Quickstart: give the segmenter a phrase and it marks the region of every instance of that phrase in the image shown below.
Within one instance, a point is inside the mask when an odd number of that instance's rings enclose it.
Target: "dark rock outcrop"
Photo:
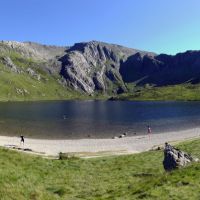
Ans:
[[[124,82],[130,83],[133,82],[139,82],[140,84],[144,83],[150,83],[148,82],[154,83],[152,79],[152,78],[155,74],[160,72],[162,69],[163,63],[155,58],[154,56],[146,54],[147,55],[143,55],[140,53],[136,53],[136,54],[129,57],[128,58],[125,62],[121,63],[120,69],[120,73]]]
[[[136,54],[129,57],[126,61],[121,64],[120,69],[120,73],[124,82],[132,83],[134,82],[140,85],[149,84],[157,86],[162,86],[178,84],[189,82],[194,84],[200,82],[200,51],[186,51],[188,52],[178,54],[174,56],[163,54],[158,55],[154,56],[144,55],[143,56],[139,53]]]
[[[185,166],[189,163],[194,161],[198,161],[198,159],[197,158],[193,158],[191,155],[176,148],[167,143],[165,143],[164,153],[164,157],[163,164],[164,168],[166,171],[170,171],[176,169],[180,167],[184,167]]]

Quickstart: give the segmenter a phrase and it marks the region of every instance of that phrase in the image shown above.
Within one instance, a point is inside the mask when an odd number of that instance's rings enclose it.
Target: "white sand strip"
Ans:
[[[171,132],[156,134],[152,134],[150,138],[146,135],[137,136],[121,138],[113,139],[89,139],[67,140],[59,140],[37,139],[33,139],[25,138],[25,143],[24,148],[28,148],[35,152],[42,152],[46,155],[51,156],[56,156],[60,152],[64,153],[71,152],[95,152],[106,151],[134,153],[139,152],[145,151],[149,150],[155,146],[162,145],[166,142],[180,141],[196,137],[200,137],[200,128],[193,129],[175,132]],[[0,136],[0,146],[7,146],[11,145],[20,146],[20,138],[14,137]]]

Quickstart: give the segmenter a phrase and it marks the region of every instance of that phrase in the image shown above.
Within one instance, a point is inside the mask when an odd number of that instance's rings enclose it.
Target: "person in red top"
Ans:
[[[150,134],[151,136],[152,131],[150,126],[148,126],[147,132],[149,136],[149,140],[150,138]]]
[[[151,129],[149,125],[148,127],[148,133],[150,134],[151,133]]]

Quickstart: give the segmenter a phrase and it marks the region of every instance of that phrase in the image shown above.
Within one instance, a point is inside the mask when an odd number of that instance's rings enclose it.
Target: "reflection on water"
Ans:
[[[89,135],[93,138],[99,138],[115,136],[127,131],[129,135],[140,134],[146,134],[147,125],[151,126],[154,133],[183,129],[200,126],[200,102],[142,102],[120,101],[57,101],[55,102],[36,102],[4,103],[0,103],[0,133],[3,135],[18,135],[23,134],[28,137],[39,138],[85,138]]]

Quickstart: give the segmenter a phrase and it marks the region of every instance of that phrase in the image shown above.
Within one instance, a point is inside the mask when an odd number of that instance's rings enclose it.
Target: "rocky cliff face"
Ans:
[[[93,41],[88,43],[78,43],[73,46],[67,50],[66,55],[61,58],[62,66],[61,74],[68,81],[70,85],[76,89],[80,89],[89,94],[91,94],[97,91],[105,92],[118,93],[122,92],[126,90],[122,77],[119,71],[122,63],[124,63],[130,55],[134,55],[139,52],[142,55],[156,55],[151,53],[123,47],[122,46],[103,43],[101,42]]]
[[[94,41],[82,43],[78,43],[71,47],[64,47],[50,46],[29,42],[19,43],[21,42],[2,41],[0,44],[0,64],[7,66],[10,71],[15,73],[28,72],[16,64],[19,60],[17,62],[13,62],[13,52],[18,54],[23,58],[30,58],[37,61],[37,70],[38,68],[52,76],[59,77],[59,83],[65,86],[69,86],[75,90],[91,95],[98,93],[119,94],[127,91],[127,84],[140,85],[150,84],[156,86],[163,86],[190,82],[194,84],[200,82],[200,51],[188,51],[184,53],[180,53],[174,56],[164,54],[158,55],[154,53],[137,50],[117,45]],[[27,62],[29,72],[35,71],[34,66],[30,66]],[[41,76],[38,72],[37,77]]]
[[[147,83],[157,86],[162,86],[178,84],[189,82],[194,83],[199,83],[200,79],[200,51],[186,51],[188,52],[178,54],[174,56],[164,54],[153,56],[147,55],[143,56],[139,53],[129,57],[121,66],[120,71],[124,82],[135,82],[138,84],[143,85]]]

